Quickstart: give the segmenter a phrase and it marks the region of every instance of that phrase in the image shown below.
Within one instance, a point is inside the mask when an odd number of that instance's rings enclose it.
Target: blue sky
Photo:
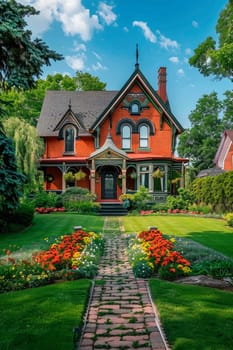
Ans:
[[[60,62],[53,62],[51,66],[44,69],[44,78],[47,74],[62,73],[67,73],[74,77],[76,71],[80,70],[98,76],[100,80],[107,83],[107,90],[119,90],[134,70],[136,45],[138,43],[140,68],[153,87],[157,90],[157,72],[160,66],[167,66],[167,91],[172,111],[184,127],[189,127],[188,116],[195,107],[197,101],[202,95],[217,91],[221,99],[224,91],[232,88],[232,84],[227,80],[217,81],[212,78],[203,77],[196,68],[191,67],[188,63],[189,57],[193,54],[193,50],[208,36],[216,37],[215,28],[220,11],[227,5],[227,0],[120,0],[21,0],[21,3],[29,4],[40,10],[40,16],[34,16],[29,19],[29,24],[34,36],[39,36],[53,49],[64,55],[64,60]]]

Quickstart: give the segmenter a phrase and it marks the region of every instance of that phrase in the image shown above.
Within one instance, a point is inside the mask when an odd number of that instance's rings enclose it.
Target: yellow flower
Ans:
[[[89,237],[84,237],[84,239],[83,240],[86,245],[87,245],[91,242],[91,238]]]
[[[171,239],[170,237],[170,242],[175,243],[176,241],[174,237],[172,237]]]

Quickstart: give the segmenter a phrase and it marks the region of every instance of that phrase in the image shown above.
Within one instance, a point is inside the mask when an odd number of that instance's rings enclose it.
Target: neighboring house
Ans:
[[[78,186],[86,188],[97,195],[97,201],[112,200],[118,200],[121,193],[133,193],[142,185],[148,188],[154,198],[165,199],[168,194],[175,193],[177,187],[183,184],[184,170],[184,164],[188,160],[174,156],[177,136],[184,130],[171,111],[166,92],[166,67],[161,67],[158,72],[158,91],[154,90],[139,68],[140,64],[136,63],[134,72],[119,91],[48,91],[44,100],[37,127],[38,135],[45,140],[45,149],[43,158],[39,160],[39,166],[44,172],[44,188],[48,191],[64,191],[68,185]],[[76,180],[67,184],[66,177],[69,171],[77,176]]]
[[[221,169],[227,171],[233,170],[233,130],[225,130],[222,136],[222,138],[215,156],[214,162],[216,167]]]

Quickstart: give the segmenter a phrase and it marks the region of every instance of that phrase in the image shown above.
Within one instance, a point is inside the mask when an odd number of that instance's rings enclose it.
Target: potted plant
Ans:
[[[75,180],[79,181],[85,179],[86,175],[87,174],[80,169],[74,176],[75,178]]]
[[[131,180],[132,179],[136,179],[137,178],[137,174],[136,171],[133,171],[130,175]]]
[[[160,170],[162,169],[158,168],[154,171],[153,176],[153,177],[158,178],[163,178],[164,176],[164,172]]]
[[[70,171],[64,174],[64,178],[66,182],[74,182],[75,181],[75,177],[73,173]]]

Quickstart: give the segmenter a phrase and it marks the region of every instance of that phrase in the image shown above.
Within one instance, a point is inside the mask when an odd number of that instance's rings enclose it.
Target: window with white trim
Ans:
[[[140,125],[139,134],[139,147],[142,148],[147,148],[149,147],[149,143],[148,136],[149,135],[148,128],[146,125],[142,125],[141,127]]]
[[[146,186],[144,187],[149,188],[149,167],[147,166],[141,166],[140,169],[140,186]]]
[[[122,128],[122,149],[131,149],[131,129],[129,125],[124,125]]]

